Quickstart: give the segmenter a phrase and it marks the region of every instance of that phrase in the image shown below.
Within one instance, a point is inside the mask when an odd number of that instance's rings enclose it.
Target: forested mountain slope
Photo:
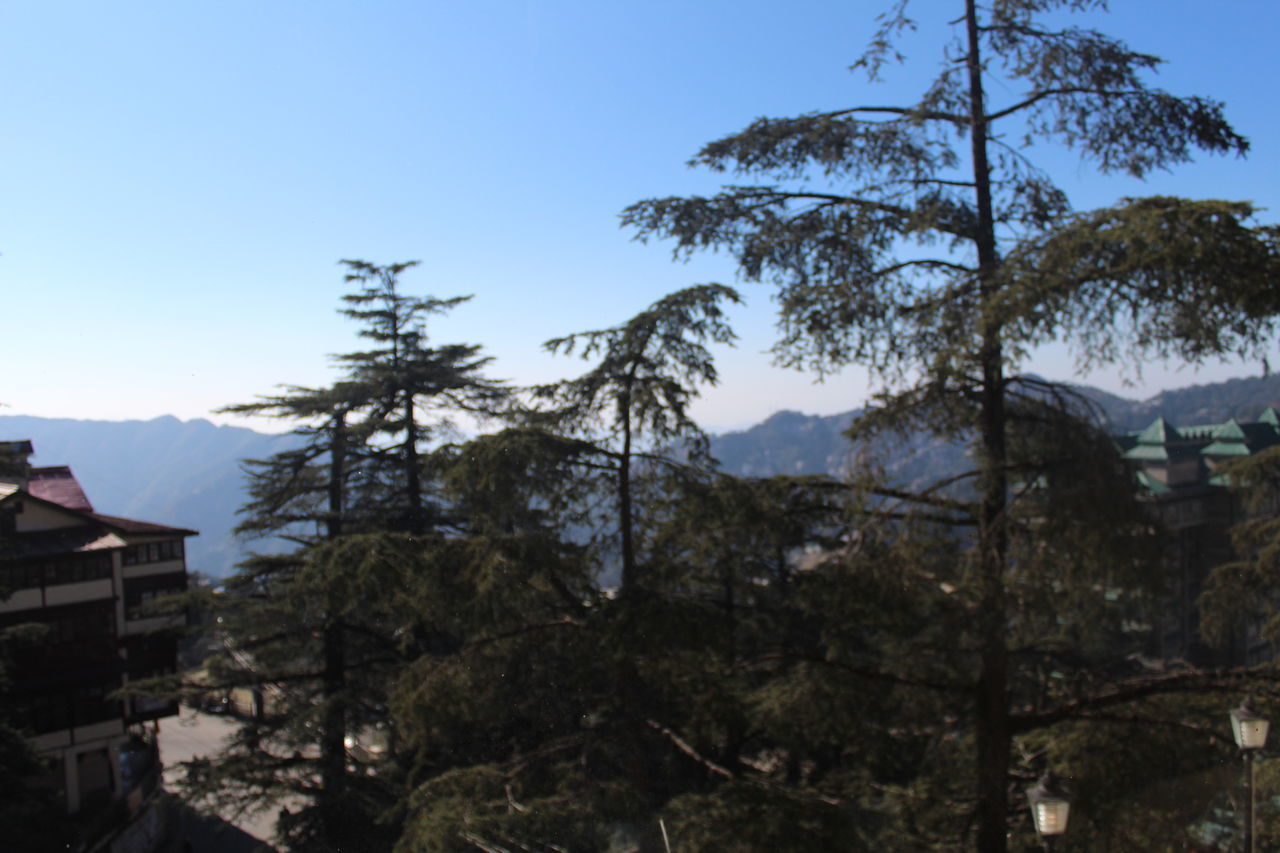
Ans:
[[[904,441],[878,441],[858,459],[844,434],[861,409],[830,416],[805,415],[794,411],[780,411],[753,428],[714,437],[712,451],[726,472],[746,476],[765,476],[775,474],[845,474],[854,463],[878,464],[902,483],[914,483],[936,471],[954,469],[964,446],[923,436]],[[1166,391],[1145,400],[1131,400],[1088,386],[1076,386],[1076,390],[1098,404],[1111,432],[1143,429],[1160,414],[1175,425],[1215,423],[1234,418],[1243,421],[1255,419],[1267,405],[1280,407],[1280,376],[1269,375],[1187,387]]]
[[[199,530],[201,535],[189,541],[189,567],[218,577],[229,574],[248,546],[233,535],[237,510],[244,500],[240,460],[270,456],[294,439],[196,420],[184,422],[169,416],[146,421],[90,421],[0,415],[0,439],[30,438],[35,444],[37,465],[70,465],[98,511]],[[782,410],[748,430],[715,436],[711,448],[726,472],[747,476],[823,473],[842,475],[855,464],[878,464],[902,483],[917,483],[957,465],[963,446],[919,436],[908,441],[881,441],[857,458],[844,433],[858,411],[825,417]],[[1254,419],[1266,405],[1280,406],[1280,376],[1265,376],[1194,386],[1165,392],[1140,402],[1084,386],[1077,389],[1100,404],[1114,431],[1139,430],[1160,414],[1176,425]]]

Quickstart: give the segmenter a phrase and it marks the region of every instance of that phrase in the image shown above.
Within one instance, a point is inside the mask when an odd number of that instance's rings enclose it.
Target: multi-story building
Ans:
[[[31,732],[36,746],[55,758],[53,777],[42,781],[63,791],[67,813],[103,833],[126,822],[140,808],[158,781],[152,722],[177,713],[176,703],[139,697],[121,698],[112,695],[131,680],[173,672],[176,664],[176,631],[185,617],[152,615],[142,607],[153,598],[188,588],[183,542],[193,531],[97,513],[68,467],[29,467],[30,441],[0,442],[0,629],[32,625],[7,644],[9,687],[19,725]]]
[[[1160,634],[1160,654],[1166,658],[1181,658],[1200,665],[1221,665],[1255,663],[1271,655],[1271,649],[1252,632],[1235,637],[1226,648],[1211,648],[1200,637],[1197,600],[1210,570],[1234,559],[1230,528],[1244,517],[1238,500],[1230,491],[1222,469],[1226,463],[1280,444],[1280,413],[1269,407],[1255,421],[1242,423],[1233,419],[1217,424],[1176,427],[1159,417],[1147,429],[1117,438],[1125,458],[1133,464],[1169,536],[1168,568],[1169,596]]]

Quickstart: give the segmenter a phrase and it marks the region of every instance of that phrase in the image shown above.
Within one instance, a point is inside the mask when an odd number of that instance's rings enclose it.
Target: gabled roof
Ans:
[[[1182,440],[1182,438],[1177,429],[1167,422],[1162,416],[1158,416],[1149,426],[1138,435],[1138,443],[1148,445],[1162,445]]]
[[[1210,464],[1201,466],[1199,482],[1214,485],[1227,485],[1218,464],[1234,458],[1246,457],[1270,447],[1280,445],[1280,410],[1268,406],[1255,421],[1242,423],[1233,418],[1221,423],[1193,425],[1175,428],[1160,416],[1144,430],[1117,437],[1117,444],[1125,459],[1158,467],[1202,459]],[[1149,491],[1156,493],[1168,491],[1170,487],[1140,473]],[[1182,480],[1180,485],[1191,485],[1189,481]]]
[[[1213,434],[1213,441],[1202,449],[1202,454],[1210,456],[1248,456],[1252,452],[1247,442],[1245,432],[1233,417],[1218,427]]]
[[[0,484],[0,504],[15,500],[30,500],[53,509],[65,515],[81,519],[84,523],[79,527],[58,528],[59,531],[82,529],[98,530],[100,535],[111,534],[155,534],[177,536],[191,536],[198,535],[197,531],[70,508],[17,487],[7,488],[8,484]],[[31,532],[8,538],[22,538],[38,534]],[[118,540],[116,547],[126,544],[123,540]],[[103,527],[108,528],[104,533]]]
[[[68,466],[37,467],[30,470],[27,490],[31,495],[79,512],[92,513],[93,507]]]
[[[1123,454],[1125,458],[1139,461],[1156,462],[1168,462],[1175,453],[1171,454],[1171,445],[1177,445],[1183,440],[1178,431],[1161,416],[1156,418],[1148,427],[1137,435],[1134,445]]]
[[[190,529],[172,527],[155,523],[140,521],[97,513],[87,513],[88,516],[120,532],[136,534],[167,534],[187,536],[198,535],[198,532]]]

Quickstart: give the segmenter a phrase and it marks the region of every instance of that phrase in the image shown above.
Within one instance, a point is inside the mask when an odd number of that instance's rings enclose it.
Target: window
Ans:
[[[19,589],[74,583],[110,578],[112,574],[112,562],[110,554],[105,551],[83,554],[72,554],[53,559],[35,560],[6,565],[0,568],[0,585],[14,590]]]
[[[169,560],[181,559],[184,554],[184,545],[183,540],[177,539],[133,545],[126,547],[123,553],[123,565],[129,565],[151,563]]]
[[[187,588],[187,577],[185,572],[173,572],[140,578],[130,578],[125,580],[124,587],[125,608],[129,618],[146,617],[136,612],[140,607],[158,598],[177,593],[185,592]]]

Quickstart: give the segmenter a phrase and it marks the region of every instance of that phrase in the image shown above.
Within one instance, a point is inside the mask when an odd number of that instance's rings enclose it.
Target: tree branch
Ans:
[[[1280,683],[1280,673],[1257,670],[1208,671],[1198,670],[1168,674],[1121,684],[1108,691],[1067,702],[1047,711],[1013,713],[1010,718],[1011,730],[1015,735],[1063,721],[1080,718],[1097,710],[1125,704],[1149,697],[1172,693],[1203,691],[1223,692],[1240,689],[1241,683],[1257,679]]]
[[[681,752],[706,768],[711,772],[723,778],[731,780],[737,778],[733,772],[700,754],[695,748],[669,728],[651,719],[646,719],[645,724],[662,735],[668,740]]]
[[[743,662],[742,665],[750,665],[770,661],[800,661],[832,667],[861,677],[905,686],[918,687],[947,692],[963,692],[971,689],[971,685],[965,684],[929,681],[904,677],[896,674],[869,668],[860,667],[816,656],[782,652],[761,655]]]
[[[961,125],[966,124],[969,119],[965,116],[934,110],[921,110],[917,108],[889,106],[859,106],[834,111],[816,116],[820,118],[836,118],[853,115],[859,113],[886,113],[898,116],[894,121],[906,119],[918,119],[941,120]]]
[[[1126,97],[1145,94],[1142,90],[1119,90],[1093,89],[1082,87],[1065,87],[1056,89],[1048,89],[1029,96],[1022,101],[986,116],[986,121],[989,123],[1008,116],[1033,105],[1046,98],[1063,95],[1095,95],[1105,97]]]

